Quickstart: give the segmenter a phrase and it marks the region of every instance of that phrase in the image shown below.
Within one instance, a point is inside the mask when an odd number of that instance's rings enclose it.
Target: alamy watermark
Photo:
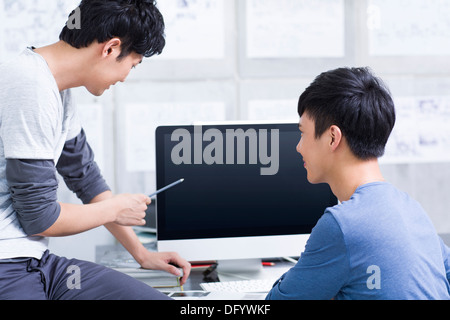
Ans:
[[[81,268],[75,265],[70,265],[67,269],[66,273],[71,275],[67,278],[66,282],[67,288],[70,290],[81,290]]]
[[[193,135],[186,129],[177,129],[171,134],[171,142],[180,142],[172,148],[171,157],[173,164],[178,165],[197,165],[201,164],[214,165],[242,165],[246,164],[253,165],[261,164],[260,175],[276,175],[279,170],[279,130],[275,129],[271,130],[263,129],[258,130],[250,128],[245,131],[241,128],[235,129],[227,129],[225,133],[217,129],[213,128],[209,129],[204,132],[202,126],[195,126]]]
[[[70,15],[66,24],[67,28],[71,30],[76,29],[81,29],[81,11],[80,7],[77,7]]]
[[[372,265],[367,268],[367,272],[366,273],[371,275],[367,278],[366,284],[368,289],[371,290],[377,289],[377,290],[381,289],[381,270],[379,266],[375,265]]]

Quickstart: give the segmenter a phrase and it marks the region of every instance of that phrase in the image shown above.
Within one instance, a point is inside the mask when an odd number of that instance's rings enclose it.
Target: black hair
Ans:
[[[298,111],[300,118],[305,112],[315,123],[315,132],[316,138],[320,138],[325,131],[333,125],[338,126],[346,139],[351,150],[359,159],[366,160],[381,157],[384,153],[386,144],[394,126],[396,118],[394,104],[389,90],[383,82],[372,74],[369,68],[340,68],[320,74],[299,98]]]
[[[121,53],[118,59],[128,56],[132,51],[145,57],[150,57],[156,54],[160,55],[165,46],[165,37],[164,33],[165,27],[163,16],[158,9],[154,0],[82,0],[79,6],[80,18],[80,28],[70,28],[66,25],[63,29],[60,35],[60,40],[65,42],[76,48],[87,47],[95,41],[102,43],[116,37],[120,38],[122,42],[121,47]],[[69,20],[73,13],[74,15],[75,9],[69,17]]]

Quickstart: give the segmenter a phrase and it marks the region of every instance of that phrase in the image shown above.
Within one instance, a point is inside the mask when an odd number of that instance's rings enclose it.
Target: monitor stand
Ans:
[[[217,270],[219,277],[222,281],[240,280],[247,279],[256,279],[263,269],[261,259],[241,259],[237,260],[217,260]]]

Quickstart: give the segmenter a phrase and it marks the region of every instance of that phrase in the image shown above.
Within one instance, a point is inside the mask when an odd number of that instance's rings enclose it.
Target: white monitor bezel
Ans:
[[[157,240],[158,251],[162,252],[175,251],[185,259],[189,261],[230,260],[249,259],[255,259],[285,257],[299,257],[304,250],[310,234],[301,234],[299,235],[289,235],[275,236],[253,237],[221,238],[203,239],[171,240]]]

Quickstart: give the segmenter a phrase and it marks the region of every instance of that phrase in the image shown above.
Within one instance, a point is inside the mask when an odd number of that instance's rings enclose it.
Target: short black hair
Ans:
[[[164,18],[158,9],[154,0],[82,0],[79,6],[81,25],[81,29],[71,28],[66,25],[60,34],[60,40],[65,42],[76,48],[87,47],[95,41],[102,43],[116,37],[120,38],[122,42],[121,49],[121,53],[118,59],[128,56],[132,51],[145,57],[150,57],[156,54],[161,54],[165,46],[165,37],[164,33],[165,27]],[[75,12],[75,9],[69,17]]]
[[[363,160],[378,158],[384,155],[386,144],[395,124],[396,117],[394,103],[389,90],[382,80],[374,76],[370,69],[366,68],[341,68],[322,73],[315,80],[304,92],[300,97],[298,105],[298,112],[301,117],[305,112],[315,123],[315,132],[316,138],[320,138],[325,131],[333,125],[338,126],[341,130],[355,156]]]

